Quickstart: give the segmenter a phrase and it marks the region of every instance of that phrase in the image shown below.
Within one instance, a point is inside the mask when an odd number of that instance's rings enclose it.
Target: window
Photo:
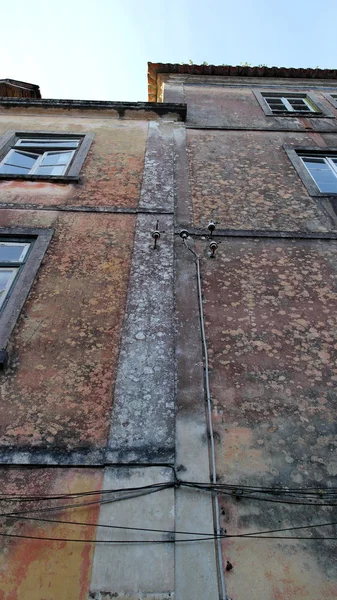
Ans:
[[[336,108],[337,108],[337,93],[324,93],[325,98]]]
[[[11,229],[0,229],[0,368],[4,367],[6,352],[3,352],[7,345],[10,336],[35,278],[53,233],[52,229],[9,228]]]
[[[18,275],[19,271],[25,263],[25,260],[31,244],[30,242],[4,241],[0,239],[0,309],[2,308],[7,297]]]
[[[301,92],[296,92],[289,90],[277,92],[270,90],[261,91],[253,90],[254,93],[266,116],[299,116],[304,115],[312,117],[333,117],[332,113],[311,93]]]
[[[304,164],[320,191],[320,192],[327,193],[337,194],[337,153],[334,155],[328,155],[324,156],[315,154],[308,156],[299,154]]]
[[[337,147],[322,151],[317,149],[317,146],[312,148],[294,148],[283,146],[288,156],[311,196],[322,196],[337,195]]]
[[[284,95],[275,94],[267,95],[263,94],[265,101],[273,113],[286,112],[318,112],[317,108],[306,96],[301,94]]]
[[[83,163],[92,141],[92,135],[66,134],[39,132],[34,133],[24,132],[19,133],[8,132],[0,144],[0,178],[18,178],[39,179],[43,178],[52,179],[59,178],[63,181],[77,179]]]

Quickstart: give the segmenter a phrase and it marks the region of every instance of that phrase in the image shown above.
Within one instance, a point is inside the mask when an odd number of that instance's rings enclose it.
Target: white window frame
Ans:
[[[334,108],[337,108],[337,93],[333,91],[328,93],[323,93],[324,96]]]
[[[55,166],[64,167],[61,173],[58,173],[58,177],[64,175],[68,169],[72,161],[77,148],[73,149],[55,149],[43,152],[37,152],[35,148],[39,148],[39,142],[43,141],[36,138],[36,144],[31,146],[30,149],[26,149],[25,143],[33,141],[35,140],[31,139],[26,140],[23,138],[18,140],[13,148],[8,152],[0,163],[0,168],[4,165],[10,164],[9,163],[11,156],[17,152],[31,157],[36,156],[35,164],[30,169],[21,174],[32,175],[36,174],[40,175],[37,171],[43,164],[46,157],[55,154],[59,155],[64,154],[70,155],[69,156],[66,163],[58,165],[47,165],[50,166]],[[49,143],[52,148],[54,139],[51,138],[44,141]],[[74,145],[78,146],[81,140],[74,140]],[[59,142],[65,140],[56,140],[56,146]],[[22,150],[20,146],[24,146]]]
[[[36,154],[36,162],[31,166],[28,165],[25,172],[18,173],[8,172],[3,168],[4,173],[0,173],[0,180],[9,179],[47,180],[48,181],[76,183],[80,181],[80,172],[88,153],[94,137],[94,134],[86,132],[66,132],[24,131],[20,132],[14,131],[7,131],[5,135],[0,139],[0,167],[6,165],[11,158],[11,151],[14,151],[29,155],[34,159]],[[67,164],[44,165],[51,167],[59,167],[57,174],[47,173],[47,169],[40,169],[46,157],[53,153],[58,154],[67,153]]]
[[[79,145],[81,141],[81,138],[66,137],[62,138],[37,138],[21,138],[15,143],[15,147],[22,146],[27,149],[29,148],[44,147],[48,148],[49,147],[53,148],[54,152],[57,147],[62,151],[67,149],[67,146],[62,146],[58,144],[69,144],[68,149],[71,150],[76,144],[76,149]]]
[[[3,368],[5,359],[2,354],[1,350],[5,350],[9,341],[10,337],[39,269],[53,234],[53,229],[11,227],[9,228],[0,228],[0,248],[4,245],[8,245],[23,246],[19,256],[12,260],[0,260],[0,268],[17,268],[17,271],[6,287],[6,295],[3,300],[0,309],[0,368]]]
[[[296,117],[313,118],[331,118],[335,119],[336,117],[313,91],[305,89],[302,90],[297,88],[293,89],[282,86],[280,90],[273,87],[267,88],[265,87],[261,89],[260,87],[252,88],[252,92],[266,117],[280,118],[287,117],[292,118]],[[292,106],[291,102],[297,100],[302,100],[306,109],[301,111]],[[279,110],[274,112],[267,100],[277,100],[282,106]]]
[[[1,310],[17,277],[21,269],[24,265],[29,251],[31,247],[31,242],[17,242],[13,239],[8,241],[0,240],[0,272],[6,272],[11,271],[12,273],[7,282],[5,287],[0,295],[0,310]],[[13,259],[1,260],[1,248],[6,247],[12,247],[10,246],[22,247],[21,255],[15,260]]]
[[[298,95],[294,94],[294,95],[287,94],[287,96],[277,95],[272,95],[268,96],[263,94],[263,97],[269,108],[273,113],[273,114],[277,114],[282,111],[273,110],[272,104],[269,104],[268,100],[275,98],[281,101],[285,108],[285,111],[290,112],[304,112],[302,113],[309,112],[316,113],[320,111],[313,105],[307,97],[302,97],[302,95]],[[307,107],[309,111],[298,111],[292,106],[290,102],[292,100],[301,100]]]

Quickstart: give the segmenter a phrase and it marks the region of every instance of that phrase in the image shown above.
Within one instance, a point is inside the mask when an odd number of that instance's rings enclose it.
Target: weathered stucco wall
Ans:
[[[336,487],[337,464],[336,457],[337,434],[335,417],[337,405],[335,389],[337,380],[336,319],[337,246],[335,241],[243,239],[228,238],[222,240],[216,260],[204,259],[202,269],[205,315],[210,357],[213,415],[216,438],[217,471],[219,482],[245,486]],[[319,596],[332,600],[337,595],[337,572],[335,562],[336,542],[322,539],[300,541],[233,540],[224,542],[224,557],[235,567],[227,575],[228,594],[233,600],[250,599],[314,599]],[[239,500],[223,496],[222,524],[229,535],[336,521],[336,507],[296,506],[258,501],[243,497]],[[335,526],[300,531],[297,536],[336,536]],[[203,254],[205,243],[200,241],[197,246],[199,253]]]
[[[44,213],[43,223],[55,228],[55,233],[33,289],[26,303],[8,349],[10,357],[9,366],[1,376],[0,421],[1,425],[0,450],[11,449],[30,450],[34,448],[64,454],[76,449],[86,451],[104,449],[108,434],[114,376],[124,310],[133,240],[134,215],[58,213],[49,211]],[[41,224],[41,218],[32,211],[0,211],[0,226],[35,226]]]
[[[318,131],[331,130],[337,131],[337,124],[335,119],[321,117],[301,118],[288,116],[284,117],[270,116],[265,115],[253,91],[253,87],[241,86],[239,82],[235,85],[190,85],[184,85],[184,99],[188,106],[187,126],[206,127],[222,127],[232,129],[238,128],[284,130],[304,130],[310,128]],[[293,89],[295,93],[308,92],[313,92],[318,101],[322,103],[326,109],[336,117],[337,111],[321,92],[313,87],[308,86],[308,82],[302,86],[292,84],[288,89]],[[254,85],[254,90],[278,92],[286,87],[286,82],[282,82],[280,86],[270,81],[263,85]]]
[[[115,119],[60,115],[59,117],[48,114],[25,116],[9,113],[5,116],[0,115],[0,137],[7,131],[47,131],[89,133],[95,134],[94,140],[80,174],[80,184],[58,184],[42,182],[0,181],[1,202],[20,204],[27,203],[47,205],[106,206],[134,207],[138,204],[143,167],[148,126],[147,121],[120,121]]]
[[[79,521],[87,525],[82,526],[21,519],[12,517],[1,518],[1,530],[14,537],[2,537],[0,553],[0,600],[57,600],[61,598],[65,600],[87,600],[93,556],[94,544],[81,542],[47,541],[31,538],[60,538],[86,540],[95,539],[98,510],[98,503],[80,508],[64,509],[41,513],[31,513],[31,517],[63,521]],[[4,501],[4,498],[16,496],[58,496],[66,494],[75,494],[101,490],[103,471],[91,469],[34,468],[23,467],[19,469],[0,468],[1,486],[1,497],[0,501],[2,513],[25,511],[56,506],[99,500],[100,495],[78,498],[52,499],[24,501]],[[26,536],[32,539],[24,539],[16,536]]]
[[[76,465],[104,465],[113,403],[114,385],[128,286],[136,219],[134,212],[139,203],[149,122],[145,120],[121,120],[104,115],[63,112],[54,115],[42,110],[40,114],[16,111],[2,111],[0,119],[0,136],[8,130],[27,131],[91,132],[96,135],[81,172],[79,184],[57,184],[46,182],[0,181],[0,227],[51,228],[55,233],[8,345],[9,365],[0,375],[0,462],[9,465],[0,472],[2,494],[49,495],[100,490],[103,484],[103,469],[80,468]],[[3,537],[1,544],[1,570],[0,599],[7,600],[86,600],[89,592],[94,544]],[[35,513],[35,517],[93,523],[87,527],[7,518],[3,523],[3,531],[16,535],[36,537],[95,539],[100,497],[84,497],[84,502],[95,501],[82,509]],[[48,507],[49,500],[27,502],[3,502],[3,512]],[[129,214],[99,212],[107,207],[118,208]],[[37,466],[14,467],[18,463]],[[62,506],[70,500],[59,500]]]
[[[219,483],[241,486],[304,488],[336,487],[337,466],[336,455],[337,434],[336,427],[336,316],[337,244],[335,240],[290,239],[291,232],[304,238],[311,233],[330,232],[335,238],[336,222],[331,206],[336,210],[336,201],[310,196],[282,146],[315,147],[319,150],[337,147],[337,134],[316,132],[336,129],[336,119],[305,119],[265,116],[252,90],[231,81],[229,86],[184,85],[183,90],[188,106],[187,147],[193,216],[187,228],[206,228],[211,217],[219,230],[233,230],[231,237],[218,233],[219,246],[216,259],[210,260],[207,241],[197,234],[194,247],[200,256],[207,338],[209,347],[213,423],[215,434],[217,479]],[[336,521],[336,507],[284,504],[278,495],[272,503],[239,494],[222,495],[221,500],[221,525],[228,535],[234,535],[327,523],[333,525],[273,533],[290,539],[252,539],[229,538],[222,543],[227,595],[232,600],[313,600],[319,597],[331,600],[337,597],[336,542]],[[336,111],[320,91],[312,87],[316,96],[335,117]],[[265,238],[253,238],[256,230],[267,232]],[[277,238],[277,231],[288,231],[288,239]],[[283,89],[276,81],[272,91]],[[244,238],[234,235],[246,230]]]
[[[221,228],[242,229],[290,230],[311,231],[326,231],[334,228],[331,219],[319,203],[310,196],[284,150],[282,145],[297,146],[316,146],[320,149],[315,135],[301,133],[265,132],[214,131],[188,130],[187,137],[190,169],[191,191],[193,203],[194,223],[197,227],[206,227],[209,219],[213,218]]]

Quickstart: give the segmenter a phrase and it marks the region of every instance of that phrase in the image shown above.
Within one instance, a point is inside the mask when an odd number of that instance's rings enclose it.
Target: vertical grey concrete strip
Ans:
[[[185,102],[184,96],[184,92],[183,83],[171,82],[173,83],[166,82],[164,88],[164,95],[163,102],[181,103]]]
[[[184,125],[176,125],[174,129],[174,163],[175,175],[174,179],[175,193],[175,222],[183,228],[193,224],[193,215],[192,204],[190,199],[189,174],[186,145],[186,130]]]
[[[154,121],[149,124],[147,147],[145,157],[143,177],[139,208],[146,208],[154,210],[173,210],[174,206],[173,173],[173,123],[167,122],[156,122]]]
[[[201,337],[198,316],[197,290],[194,259],[182,244],[182,240],[178,238],[176,242],[176,300],[177,322],[176,354],[177,358],[176,436],[176,462],[179,476],[182,480],[210,482],[209,466],[208,439],[204,399],[203,367],[201,349]],[[175,591],[178,598],[184,600],[195,600],[195,598],[219,599],[217,565],[214,540],[190,544],[176,544],[175,578],[176,576]],[[190,490],[178,489],[176,493],[176,530],[195,531],[203,533],[214,533],[212,500],[209,494]]]
[[[173,471],[162,463],[173,464],[175,451],[174,398],[174,340],[173,321],[174,299],[173,215],[143,215],[137,216],[133,251],[128,293],[117,372],[109,438],[105,462],[120,464],[105,470],[103,489],[129,488],[172,481]],[[112,534],[108,529],[100,528],[96,539],[125,539],[123,544],[96,544],[89,598],[99,600],[113,598],[136,600],[144,597],[154,600],[167,600],[174,597],[174,545],[167,534],[155,534],[144,532],[117,531]],[[173,210],[173,124],[150,122],[149,129],[139,207],[162,211]],[[174,491],[171,489],[103,505],[100,510],[99,523],[169,530],[174,532]],[[158,218],[161,237],[155,250],[151,233],[156,227]],[[129,543],[136,540],[154,540],[159,538],[168,543]],[[137,467],[131,467],[129,463],[142,463]]]
[[[167,600],[174,597],[174,543],[148,543],[150,540],[163,541],[172,539],[171,534],[117,529],[102,528],[98,528],[97,539],[101,542],[96,544],[89,598],[95,600],[103,600],[113,598],[133,600],[144,598],[155,600]],[[174,530],[174,515],[172,508],[174,501],[174,490],[172,488],[134,498],[103,504],[100,510],[99,523],[126,527]],[[172,470],[164,467],[112,467],[105,470],[103,489],[119,489],[144,486],[156,483],[165,483],[172,480]],[[138,544],[137,540],[143,540],[148,542]],[[123,543],[111,543],[117,540]],[[105,539],[107,543],[101,543]]]
[[[111,427],[107,455],[107,462],[119,462],[166,463],[174,461],[174,348],[173,325],[174,295],[173,286],[173,218],[167,215],[158,217],[161,234],[157,249],[153,249],[154,242],[150,234],[157,226],[157,215],[137,215],[133,255],[127,302],[116,382],[114,404],[111,419]],[[139,207],[155,210],[173,210],[174,197],[173,186],[173,123],[163,122],[150,122],[149,127]]]
[[[172,463],[174,459],[174,350],[173,327],[173,228],[172,217],[166,215],[161,218],[160,225],[165,231],[160,240],[158,248],[154,250],[151,235],[153,227],[153,215],[138,215],[136,229],[132,264],[115,389],[114,404],[111,417],[111,427],[106,458],[106,462],[125,463],[129,462],[154,463]]]
[[[191,254],[185,247],[180,237],[175,242],[176,270],[175,298],[176,302],[176,368],[177,372],[176,391],[176,462],[179,478],[191,481],[210,481],[207,423],[206,415],[202,350],[195,263]],[[176,544],[175,579],[175,592],[178,600],[195,600],[196,598],[219,599],[217,564],[214,541],[194,543]],[[176,530],[214,533],[212,500],[209,494],[178,488],[176,492]],[[184,132],[177,128],[175,132],[175,156],[176,180],[176,217],[177,225],[188,229],[192,219],[192,210],[189,190],[188,169]]]

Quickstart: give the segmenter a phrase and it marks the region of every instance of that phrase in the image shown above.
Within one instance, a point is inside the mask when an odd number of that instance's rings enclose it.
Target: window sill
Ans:
[[[292,112],[289,111],[285,112],[273,113],[265,112],[266,117],[294,117],[298,118],[299,117],[312,119],[310,118],[320,118],[333,119],[336,117],[333,115],[329,115],[319,112],[321,113],[312,113],[296,112]]]
[[[320,192],[318,191],[314,193],[311,193],[310,195],[311,197],[316,198],[336,198],[337,196],[337,192],[335,193],[331,192],[331,193]]]
[[[63,176],[43,175],[35,175],[13,174],[0,174],[0,180],[8,180],[31,181],[44,181],[52,183],[80,183],[80,176],[71,176],[67,175]]]

